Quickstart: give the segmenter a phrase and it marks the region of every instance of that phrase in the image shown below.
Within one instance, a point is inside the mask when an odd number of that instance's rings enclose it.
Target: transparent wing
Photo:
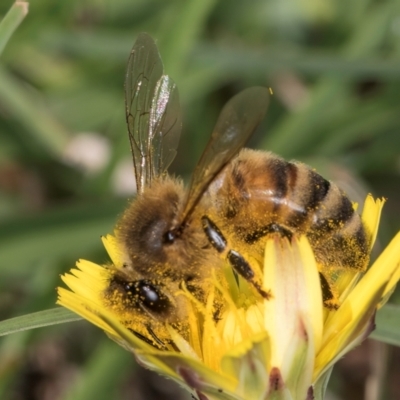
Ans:
[[[252,87],[244,90],[229,100],[222,110],[216,124],[210,139],[196,167],[193,175],[185,208],[181,220],[182,225],[191,213],[202,195],[212,181],[223,168],[240,150],[265,116],[269,102],[269,89],[262,87]]]
[[[133,158],[138,193],[142,192],[145,187],[151,185],[152,179],[164,173],[175,156],[181,130],[181,115],[178,92],[175,84],[168,76],[163,74],[163,65],[155,42],[148,34],[141,33],[133,46],[128,63],[125,81],[125,97],[127,126]]]

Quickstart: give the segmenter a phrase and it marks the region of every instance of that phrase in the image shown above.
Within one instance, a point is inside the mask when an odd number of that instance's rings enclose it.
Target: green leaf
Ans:
[[[400,74],[398,57],[391,56],[381,58],[368,54],[356,59],[351,59],[347,56],[326,51],[318,51],[306,48],[300,52],[294,48],[283,44],[278,47],[272,45],[264,48],[250,47],[231,47],[209,42],[203,42],[193,47],[192,56],[195,65],[213,65],[231,74],[235,74],[239,77],[256,75],[258,81],[266,74],[275,73],[279,71],[292,71],[312,77],[318,77],[322,75],[338,78],[342,83],[344,78],[357,79],[367,79],[372,76],[387,81],[398,78]],[[75,48],[79,48],[81,43],[75,43]]]
[[[86,204],[69,204],[68,208],[61,207],[27,218],[14,218],[7,221],[3,221],[0,227],[0,262],[2,274],[12,272],[19,273],[27,270],[28,266],[36,263],[41,260],[54,257],[58,259],[65,257],[72,259],[85,256],[88,252],[101,247],[100,236],[112,231],[117,216],[127,202],[123,200],[105,201],[97,201],[95,208],[92,203]]]
[[[0,86],[0,100],[3,106],[26,130],[22,132],[25,136],[20,139],[23,143],[30,143],[30,147],[39,146],[45,149],[55,156],[61,157],[63,151],[68,141],[69,133],[67,129],[51,114],[49,109],[44,100],[39,93],[29,90],[5,68],[0,67],[0,80],[2,83]]]
[[[23,1],[16,1],[3,19],[0,24],[0,56],[3,51],[7,43],[14,32],[25,17],[28,12],[28,3]]]
[[[109,340],[106,340],[101,342],[92,356],[80,371],[79,377],[74,385],[70,385],[62,400],[84,400],[88,399],[105,400],[119,398],[116,387],[122,381],[134,370],[135,366],[132,355]]]
[[[377,313],[375,322],[376,324],[376,329],[370,336],[370,338],[389,344],[397,346],[400,346],[400,306],[392,304],[387,304]]]
[[[81,320],[82,318],[68,310],[60,307],[51,309],[5,320],[0,322],[0,337],[14,333],[42,327]]]
[[[165,47],[165,55],[163,55],[163,60],[167,73],[177,80],[182,74],[182,68],[186,61],[187,55],[191,52],[206,21],[217,2],[214,0],[192,0],[192,1],[181,3],[176,3],[179,5],[174,12],[174,16],[168,29],[164,39]]]

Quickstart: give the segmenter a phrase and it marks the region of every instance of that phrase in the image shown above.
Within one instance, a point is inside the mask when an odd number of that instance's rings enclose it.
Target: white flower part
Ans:
[[[112,184],[113,192],[120,196],[129,196],[137,193],[137,189],[136,182],[133,165],[132,159],[131,157],[127,157],[117,163],[116,167],[113,172],[112,179]]]
[[[109,162],[111,154],[111,149],[109,141],[105,137],[93,132],[83,132],[74,136],[67,145],[64,151],[63,157],[65,162],[83,169],[83,171],[89,174],[93,174],[102,170]]]
[[[303,237],[298,240],[294,237],[291,242],[285,239],[275,238],[267,242],[264,267],[264,290],[271,290],[272,298],[264,302],[265,328],[270,335],[271,345],[271,368],[279,368],[285,386],[289,388],[294,398],[305,398],[307,391],[311,385],[315,355],[321,345],[323,328],[323,303],[318,270],[313,253],[307,239]]]

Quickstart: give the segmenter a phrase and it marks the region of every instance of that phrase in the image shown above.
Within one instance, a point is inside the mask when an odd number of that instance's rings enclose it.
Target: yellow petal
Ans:
[[[110,235],[106,235],[101,238],[104,246],[112,261],[112,262],[117,269],[121,269],[126,262],[128,261],[126,255],[124,251],[121,247],[121,243],[117,239],[115,236]]]
[[[383,207],[386,199],[378,199],[374,200],[374,198],[369,194],[366,199],[364,205],[362,216],[362,220],[366,229],[369,234],[370,238],[370,248],[372,248],[375,242],[378,230],[381,213]]]
[[[189,357],[195,359],[199,361],[201,360],[198,354],[196,353],[187,340],[186,340],[174,329],[171,326],[167,325],[167,329],[171,337],[171,338],[178,349],[184,356]]]
[[[344,352],[346,348],[348,352],[350,342],[356,343],[357,336],[361,335],[368,327],[370,320],[382,298],[393,288],[400,273],[400,232],[391,242],[374,264],[367,272],[352,291],[337,311],[333,313],[327,322],[325,328],[324,339],[321,352],[317,355],[315,376],[317,376],[325,370],[331,361]]]
[[[382,253],[349,295],[343,305],[347,302],[351,302],[353,305],[353,310],[355,314],[355,317],[359,317],[369,306],[375,297],[375,293],[382,291],[382,296],[389,292],[397,282],[396,280],[399,276],[400,272],[400,231]],[[337,314],[341,314],[339,309]]]
[[[58,297],[57,304],[69,309],[74,312],[81,316],[108,333],[115,334],[115,332],[96,314],[92,310],[96,308],[98,305],[89,301],[85,298],[78,295],[70,291],[63,288],[58,288]]]

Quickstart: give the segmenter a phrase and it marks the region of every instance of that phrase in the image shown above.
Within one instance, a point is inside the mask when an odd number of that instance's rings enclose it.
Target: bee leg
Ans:
[[[319,273],[320,281],[324,306],[331,310],[337,310],[339,307],[339,302],[336,295],[333,291],[326,277],[320,272]]]
[[[217,226],[211,219],[204,215],[201,219],[203,229],[209,241],[214,248],[220,253],[224,252],[227,246],[227,242],[225,238],[222,233]]]
[[[228,261],[235,272],[253,285],[260,295],[267,300],[271,298],[271,294],[267,292],[263,289],[259,283],[254,280],[255,274],[249,263],[245,259],[241,254],[233,250],[229,250],[227,257]]]
[[[150,326],[151,325],[146,325],[146,328],[148,332],[150,335],[158,345],[165,349],[166,348],[164,342],[157,337],[157,336]]]
[[[263,298],[268,299],[272,296],[269,293],[262,289],[261,285],[255,281],[255,275],[253,270],[250,265],[241,254],[233,250],[228,250],[227,257],[228,261],[233,269],[235,279],[239,287],[238,275],[241,276],[253,285],[258,292]],[[224,253],[228,249],[227,241],[215,223],[207,216],[203,216],[201,219],[203,229],[211,245],[220,253]]]
[[[156,347],[154,341],[136,331],[131,329],[128,330],[133,333],[136,337],[150,345],[156,348],[160,348],[157,346]],[[161,346],[162,346],[162,349],[166,349],[164,343],[156,336],[152,330],[151,330],[153,334],[151,334],[151,335],[156,342]],[[149,328],[150,327],[146,326],[147,329],[150,334]]]
[[[232,268],[233,275],[236,283],[239,288],[239,276],[235,269]]]

